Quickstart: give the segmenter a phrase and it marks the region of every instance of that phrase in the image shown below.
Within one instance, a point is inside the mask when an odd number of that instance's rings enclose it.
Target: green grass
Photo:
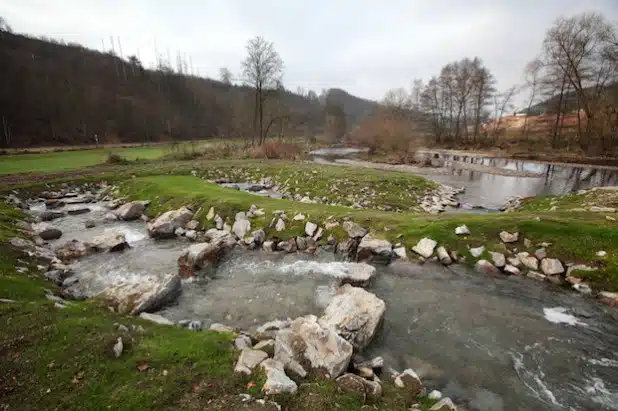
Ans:
[[[0,156],[0,174],[35,172],[48,172],[68,170],[96,165],[104,163],[107,159],[109,153],[117,154],[130,161],[138,159],[146,160],[159,158],[164,155],[166,148],[163,146],[153,146],[149,147],[140,147],[86,150],[82,150],[58,152],[53,152],[38,154],[32,154],[10,155]]]

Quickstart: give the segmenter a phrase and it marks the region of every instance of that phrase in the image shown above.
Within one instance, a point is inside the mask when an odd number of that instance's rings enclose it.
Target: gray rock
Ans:
[[[139,219],[144,212],[146,207],[142,201],[135,201],[124,204],[114,211],[118,218],[126,221]]]
[[[191,220],[193,216],[193,212],[185,207],[179,209],[166,212],[161,215],[148,224],[148,232],[151,237],[157,239],[174,238],[176,229],[181,228]]]
[[[232,227],[232,230],[238,239],[243,239],[247,233],[248,232],[249,232],[251,228],[251,224],[249,220],[245,219],[241,219],[235,221]]]
[[[313,237],[314,242],[315,241],[319,241],[322,238],[324,231],[322,227],[319,227]]]
[[[293,253],[297,251],[297,247],[296,242],[294,238],[291,238],[291,239],[277,243],[277,250],[282,251],[288,252],[289,253]]]
[[[246,335],[239,335],[234,341],[234,345],[235,349],[240,350],[242,350],[246,348],[252,348],[252,342],[250,337]],[[256,347],[257,350],[261,349]]]
[[[111,252],[120,251],[130,247],[123,232],[112,230],[111,231],[107,231],[93,238],[90,243],[92,249],[103,252],[107,251]]]
[[[124,347],[122,339],[122,337],[118,337],[117,340],[117,341],[113,346],[113,351],[116,358],[119,358],[122,354]]]
[[[79,215],[88,213],[91,211],[90,208],[84,207],[80,207],[82,208],[72,208],[67,210],[67,213],[70,215]]]
[[[470,232],[469,228],[465,225],[460,225],[462,226],[456,227],[455,232],[456,235],[469,235],[470,233]]]
[[[266,352],[269,356],[273,357],[274,356],[275,348],[275,340],[273,339],[268,339],[259,342],[252,348]]]
[[[496,274],[500,273],[499,269],[489,262],[485,260],[479,260],[475,265],[475,270],[480,273],[485,274]]]
[[[264,230],[260,229],[255,231],[252,234],[254,243],[258,246],[262,245],[266,239],[266,234]]]
[[[294,221],[301,221],[305,220],[306,216],[301,213],[297,213],[293,218]]]
[[[440,262],[444,265],[451,265],[453,261],[452,260],[447,251],[443,246],[441,246],[437,248],[437,256]]]
[[[376,268],[368,264],[362,263],[347,263],[341,267],[343,274],[340,281],[340,285],[348,284],[359,287],[367,287],[375,276]]]
[[[498,252],[494,252],[490,251],[488,252],[492,260],[494,266],[498,268],[502,268],[506,266],[506,259],[504,254]]]
[[[198,229],[200,225],[199,221],[195,220],[190,220],[190,221],[186,223],[184,228],[187,230],[196,230]]]
[[[394,383],[397,388],[404,389],[412,396],[415,397],[423,394],[424,390],[424,386],[421,380],[417,374],[411,369],[407,369],[395,376]]]
[[[299,251],[303,251],[307,249],[308,248],[306,239],[304,237],[298,236],[296,238],[296,244],[297,248]]]
[[[327,307],[319,321],[322,326],[336,327],[337,333],[351,343],[355,349],[361,350],[366,347],[373,338],[382,319],[386,308],[384,301],[363,289],[346,284],[340,288]]]
[[[139,282],[133,281],[125,281],[106,289],[101,293],[97,297],[103,300],[118,313],[136,315],[142,313],[155,311],[173,302],[178,298],[182,291],[181,281],[179,275],[173,274],[159,276],[146,276],[141,278]]]
[[[508,263],[513,266],[515,267],[519,267],[521,264],[521,262],[519,258],[515,256],[516,257],[511,257],[507,258]]]
[[[511,233],[505,231],[501,231],[499,235],[500,238],[503,243],[513,243],[517,242],[519,238],[519,232]]]
[[[591,212],[598,213],[615,213],[617,208],[609,207],[591,206],[588,210]]]
[[[272,252],[273,251],[273,247],[274,243],[273,241],[265,241],[262,246],[263,250],[268,252]]]
[[[280,232],[286,229],[286,225],[283,219],[279,218],[276,223],[275,228],[277,232]]]
[[[231,327],[218,323],[213,323],[209,328],[210,331],[226,333],[234,333],[234,329]]]
[[[538,270],[538,260],[533,256],[526,252],[521,252],[517,254],[517,255],[522,265],[531,270]]]
[[[334,379],[346,370],[352,356],[353,348],[350,343],[338,335],[334,327],[320,324],[315,316],[310,315],[298,318],[292,322],[291,327],[279,331],[276,336],[275,343],[275,359],[289,368],[298,369],[301,363],[307,362],[314,368],[322,368]]]
[[[181,237],[185,235],[186,234],[186,230],[184,228],[180,227],[179,227],[174,230],[174,235],[178,237]]]
[[[183,251],[181,255],[178,259],[178,263],[180,271],[180,274],[183,278],[194,277],[199,270],[214,266],[235,246],[236,242],[230,234],[223,232],[223,235],[213,238],[210,243],[196,243],[191,245]]]
[[[14,237],[9,240],[10,245],[17,248],[33,248],[36,246],[35,245],[32,241],[17,237]]]
[[[399,247],[397,247],[393,249],[393,255],[400,259],[405,260],[407,260],[407,255],[406,248],[403,246]]]
[[[547,253],[545,248],[540,248],[536,250],[534,254],[535,256],[538,260],[542,260],[547,257]]]
[[[111,213],[106,213],[102,218],[103,222],[105,223],[117,221],[119,218],[116,214],[109,212]]]
[[[379,370],[383,368],[384,366],[384,361],[383,357],[379,356],[368,361],[358,362],[360,363],[355,363],[354,366],[356,369],[365,368],[369,368],[373,370]]]
[[[511,275],[521,275],[521,271],[516,267],[512,265],[508,264],[504,267],[504,272]]]
[[[89,229],[90,228],[94,228],[96,225],[95,221],[91,220],[86,220],[84,224],[85,228]]]
[[[267,395],[286,394],[295,394],[298,388],[296,383],[288,377],[285,373],[283,364],[273,359],[265,359],[259,366],[264,370],[267,379],[262,389]]]
[[[531,270],[526,274],[527,277],[540,281],[544,281],[546,280],[546,276],[545,275],[535,271]]]
[[[255,367],[268,358],[268,354],[260,350],[256,350],[249,348],[243,348],[239,358],[234,369],[234,373],[243,373],[247,375],[251,375]]]
[[[385,262],[390,262],[392,255],[392,244],[386,240],[378,238],[373,233],[367,233],[361,240],[357,248],[359,261],[371,258],[372,256]]]
[[[313,237],[316,232],[317,228],[318,228],[317,224],[313,223],[308,221],[305,225],[305,232],[307,236],[312,237]]]
[[[476,258],[480,257],[485,251],[485,247],[483,246],[479,246],[481,247],[471,248],[469,251],[472,256]]]
[[[369,231],[359,225],[351,221],[345,221],[343,224],[343,228],[346,233],[347,233],[349,237],[354,238],[360,238],[365,236],[368,232]]]
[[[380,398],[382,394],[382,387],[380,382],[368,380],[358,375],[347,373],[337,378],[336,383],[340,390],[347,392],[352,392],[360,395],[364,398],[374,401]]]
[[[542,272],[546,275],[554,275],[561,274],[565,272],[565,270],[562,264],[559,259],[544,258],[541,262],[541,268]]]
[[[425,258],[428,258],[432,255],[437,244],[437,242],[429,238],[422,238],[411,250]]]
[[[215,219],[215,211],[214,207],[210,207],[209,211],[208,212],[206,217],[209,221],[213,220],[214,217]]]
[[[185,237],[190,240],[194,241],[197,239],[197,235],[198,235],[196,230],[187,230],[185,233]]]
[[[224,226],[224,220],[218,215],[217,214],[214,218],[215,225],[217,230],[222,230]]]
[[[44,240],[47,241],[58,239],[63,235],[61,230],[46,222],[42,222],[38,223],[32,225],[34,233]]]
[[[153,322],[157,324],[166,325],[174,325],[174,323],[168,319],[162,316],[157,314],[153,314],[145,312],[141,312],[139,316],[140,318]]]

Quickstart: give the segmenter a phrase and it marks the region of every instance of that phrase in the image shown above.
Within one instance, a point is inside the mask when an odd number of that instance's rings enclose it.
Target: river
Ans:
[[[593,299],[521,277],[490,277],[476,273],[462,266],[444,267],[432,264],[395,264],[377,267],[377,277],[368,289],[386,302],[387,309],[383,326],[366,352],[366,356],[383,355],[386,366],[401,370],[410,366],[417,371],[430,389],[437,389],[474,411],[565,410],[618,410],[618,315],[616,310],[602,305]],[[269,320],[291,318],[309,313],[320,315],[334,293],[344,262],[337,262],[332,253],[320,252],[317,256],[243,251],[238,250],[203,279],[183,283],[183,293],[176,303],[162,310],[161,314],[175,321],[186,319],[201,320],[206,324],[217,322],[245,329],[251,329]],[[88,295],[94,295],[108,284],[131,278],[165,275],[177,271],[176,260],[188,242],[184,239],[157,241],[148,238],[144,222],[112,222],[87,230],[83,229],[86,218],[100,221],[105,209],[98,204],[88,204],[92,211],[88,214],[64,217],[53,222],[65,233],[55,246],[74,238],[86,240],[105,230],[120,230],[126,233],[133,248],[121,253],[95,255],[82,259],[74,266],[79,285]]]
[[[556,195],[574,193],[580,190],[600,186],[618,186],[618,169],[614,168],[545,163],[475,155],[456,155],[438,151],[424,151],[420,155],[428,155],[438,162],[442,167],[430,168],[410,166],[398,167],[397,170],[406,171],[420,175],[437,182],[459,188],[464,186],[465,190],[459,197],[463,209],[482,207],[489,210],[499,210],[511,196],[527,197],[543,195]],[[328,148],[311,152],[312,160],[321,163],[355,166],[354,157],[367,150],[351,148]]]

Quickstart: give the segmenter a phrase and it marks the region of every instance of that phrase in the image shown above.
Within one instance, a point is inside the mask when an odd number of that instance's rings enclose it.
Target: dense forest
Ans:
[[[122,58],[114,53],[90,50],[78,45],[14,34],[0,28],[0,135],[0,146],[11,147],[94,144],[96,138],[101,143],[147,142],[216,138],[251,138],[254,124],[253,89],[248,85],[236,85],[224,77],[221,81],[191,75],[187,62],[180,59],[174,64],[161,58],[156,69],[145,69],[137,57]],[[377,104],[361,99],[340,90],[323,90],[319,96],[316,92],[299,90],[292,92],[279,85],[268,100],[264,129],[268,136],[314,136],[325,132],[325,126],[340,116],[336,123],[353,126]]]

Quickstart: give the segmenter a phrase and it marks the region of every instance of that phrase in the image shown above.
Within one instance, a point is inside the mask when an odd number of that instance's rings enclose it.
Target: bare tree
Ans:
[[[0,17],[0,32],[7,32],[11,33],[12,32],[12,28],[11,27],[6,20],[6,19],[1,16]]]
[[[544,41],[543,49],[547,63],[562,73],[569,85],[573,88],[577,101],[578,131],[581,149],[589,150],[592,140],[600,140],[600,146],[604,149],[608,148],[598,116],[602,110],[601,104],[608,85],[616,81],[618,74],[618,67],[613,59],[616,54],[618,46],[614,40],[616,36],[616,28],[602,15],[598,13],[585,13],[574,17],[557,19],[547,33]],[[582,131],[581,116],[583,111],[585,126]]]
[[[529,92],[527,108],[525,113],[524,124],[522,130],[522,134],[527,140],[528,136],[528,121],[531,114],[531,108],[535,102],[538,96],[539,87],[540,83],[541,71],[544,67],[544,63],[538,57],[527,64],[524,70],[524,80],[525,82],[524,87],[528,89]]]
[[[221,67],[219,71],[220,81],[225,84],[227,85],[231,85],[232,83],[233,77],[232,73],[228,68],[224,67]]]
[[[493,97],[493,101],[494,117],[495,120],[494,124],[493,133],[494,142],[496,141],[501,131],[501,126],[503,119],[505,113],[511,111],[513,107],[512,98],[516,95],[518,90],[518,86],[513,86],[501,93],[495,93]]]
[[[258,133],[258,144],[261,145],[264,141],[266,137],[264,123],[264,117],[265,103],[277,88],[280,83],[283,72],[283,62],[272,42],[267,41],[263,38],[258,36],[248,41],[246,48],[247,56],[242,63],[242,70],[246,83],[253,88],[254,94],[254,135],[251,143],[255,146],[255,134]]]

